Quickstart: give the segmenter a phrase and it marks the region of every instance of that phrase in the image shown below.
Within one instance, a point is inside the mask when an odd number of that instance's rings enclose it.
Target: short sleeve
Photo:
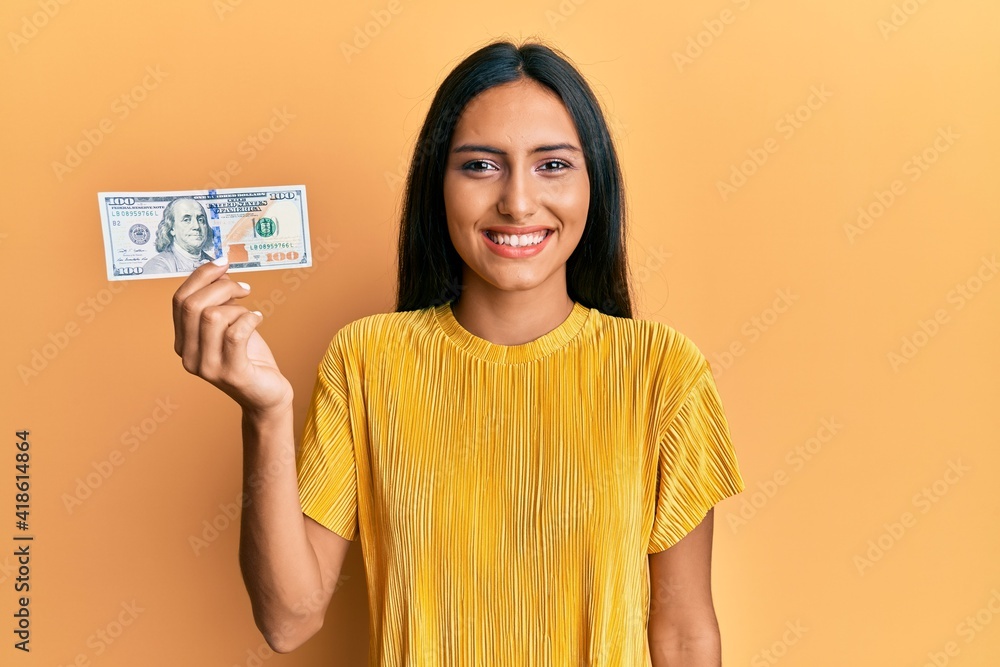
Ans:
[[[340,337],[336,335],[319,367],[304,427],[302,440],[297,456],[298,492],[303,513],[348,540],[356,540],[358,533],[356,463],[349,402],[349,387],[346,376]]]
[[[731,440],[728,425],[710,367],[707,360],[702,366],[692,387],[671,419],[659,442],[654,519],[647,554],[659,552],[677,543],[700,523],[714,504],[745,489]]]

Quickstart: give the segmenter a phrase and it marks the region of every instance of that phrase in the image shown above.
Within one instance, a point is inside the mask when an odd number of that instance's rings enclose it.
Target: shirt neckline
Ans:
[[[573,309],[564,321],[554,329],[531,341],[516,345],[501,345],[476,336],[464,328],[455,317],[450,302],[433,307],[434,319],[452,342],[469,354],[483,360],[504,364],[522,363],[537,360],[565,346],[579,333],[590,318],[592,310],[578,302],[574,301]]]

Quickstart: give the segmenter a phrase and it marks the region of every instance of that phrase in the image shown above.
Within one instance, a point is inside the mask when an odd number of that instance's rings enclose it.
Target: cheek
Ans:
[[[560,190],[554,197],[554,205],[558,207],[559,213],[567,224],[584,225],[589,209],[590,190],[588,182],[585,177],[582,182],[573,183]]]
[[[446,180],[444,188],[444,200],[449,229],[455,230],[473,223],[481,215],[482,201],[482,193],[475,188],[464,186],[459,182],[450,182]]]

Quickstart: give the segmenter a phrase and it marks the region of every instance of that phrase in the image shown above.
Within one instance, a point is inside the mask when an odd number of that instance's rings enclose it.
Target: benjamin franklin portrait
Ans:
[[[143,273],[173,273],[178,272],[189,273],[198,266],[216,258],[211,252],[213,238],[205,209],[199,202],[190,198],[177,198],[168,203],[163,212],[163,216],[157,228],[155,246],[158,254],[147,261],[143,267]]]

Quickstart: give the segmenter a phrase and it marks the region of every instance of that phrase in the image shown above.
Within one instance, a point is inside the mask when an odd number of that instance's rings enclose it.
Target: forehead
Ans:
[[[452,142],[452,147],[461,142],[477,140],[497,146],[518,146],[525,147],[541,142],[572,141],[578,144],[579,139],[570,113],[556,93],[529,78],[493,87],[481,93],[471,100],[462,113],[456,126]]]
[[[174,206],[174,213],[175,217],[203,215],[203,211],[200,205],[196,202],[192,200],[180,200]]]

